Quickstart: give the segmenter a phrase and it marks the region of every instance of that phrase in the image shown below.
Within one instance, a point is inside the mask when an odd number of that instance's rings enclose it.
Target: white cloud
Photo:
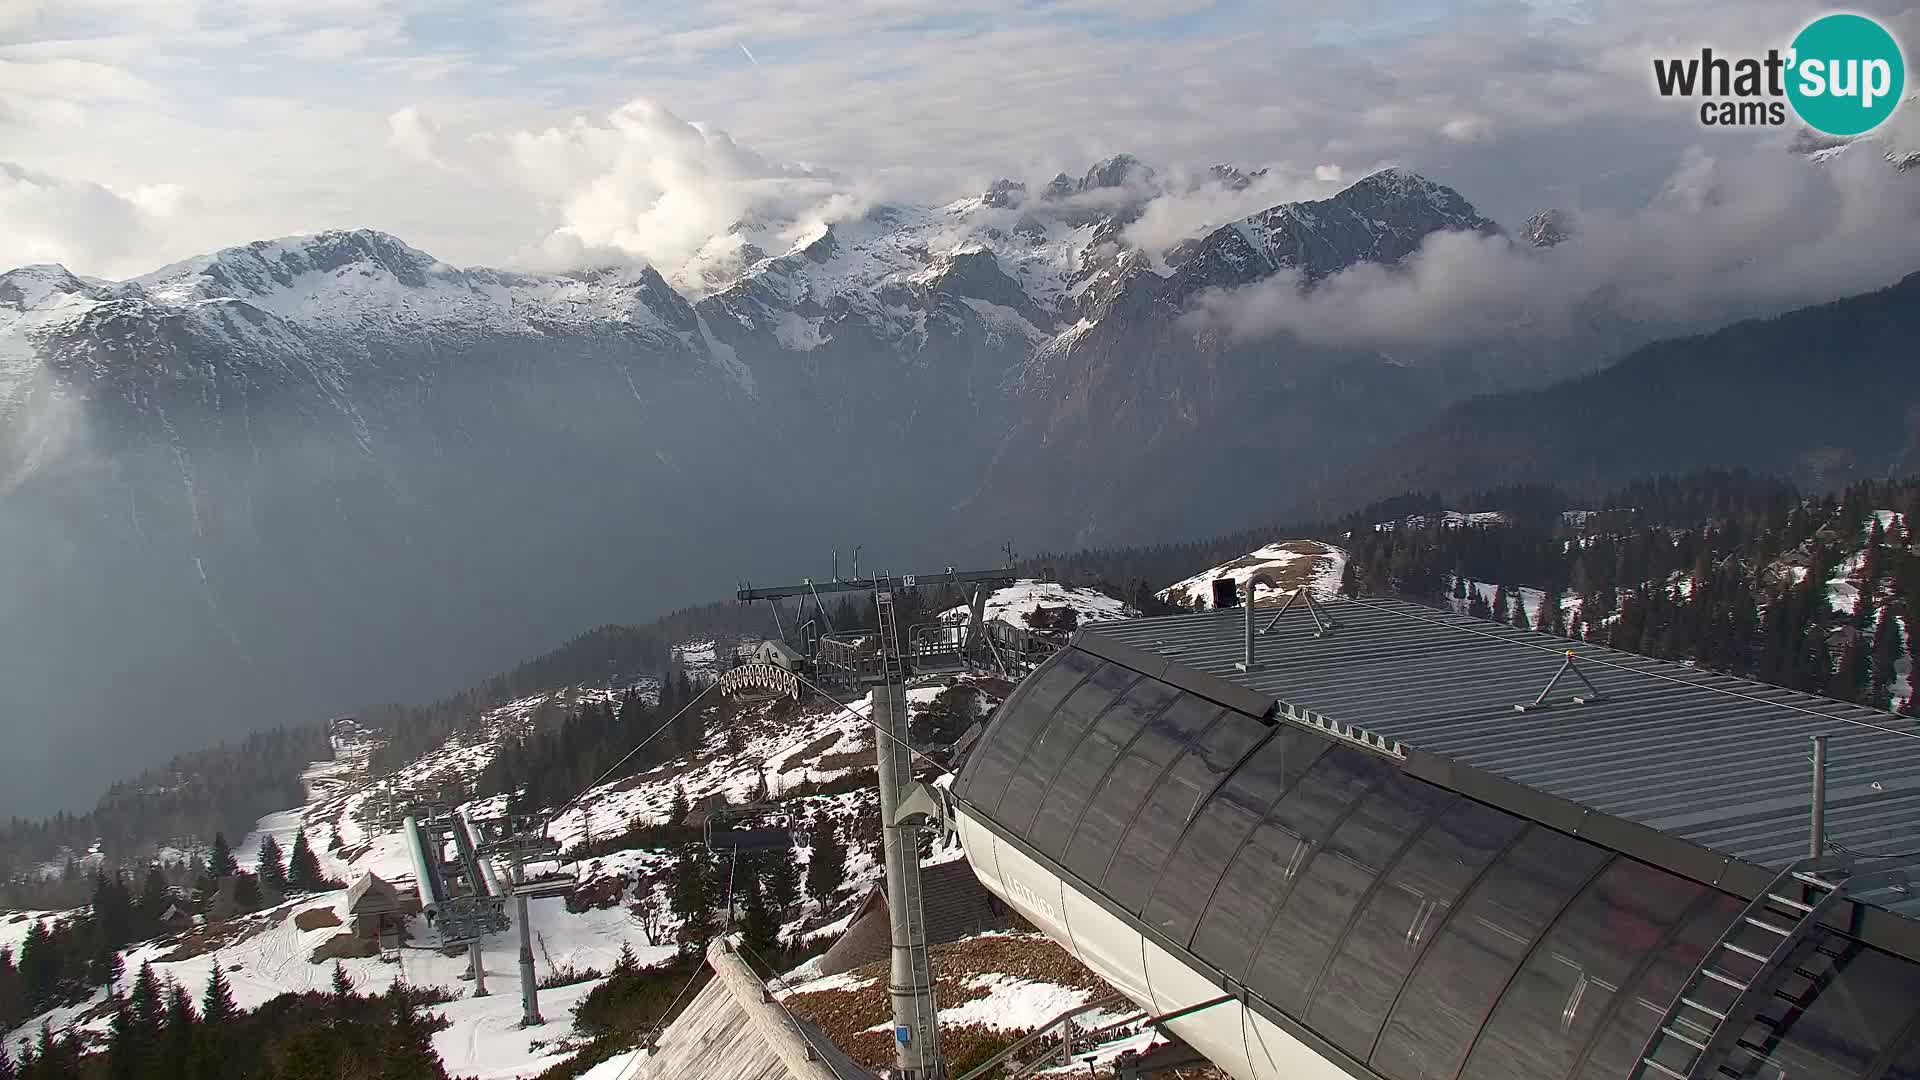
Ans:
[[[157,237],[178,219],[187,202],[187,193],[174,186],[154,185],[123,194],[100,184],[45,174],[0,160],[0,268],[36,263],[50,263],[129,274],[152,268],[140,263]]]
[[[633,100],[615,110],[599,123],[578,118],[567,126],[515,133],[503,139],[515,166],[530,189],[556,212],[559,222],[541,251],[611,250],[671,266],[682,263],[710,239],[752,214],[809,225],[859,212],[861,201],[841,178],[801,167],[776,165],[717,130],[684,120],[652,101]]]
[[[1285,276],[1206,298],[1195,322],[1224,328],[1241,340],[1289,334],[1314,343],[1369,346],[1448,345],[1521,337],[1548,340],[1578,332],[1582,315],[1602,307],[1662,330],[1697,330],[1744,317],[1825,301],[1882,286],[1920,268],[1920,184],[1871,155],[1845,155],[1823,167],[1780,153],[1720,157],[1694,152],[1653,201],[1633,211],[1574,210],[1575,238],[1551,249],[1534,250],[1497,235],[1436,234],[1402,267],[1359,266],[1303,290],[1297,277]]]
[[[14,60],[0,56],[0,92],[35,98],[58,98],[86,102],[134,99],[151,100],[159,97],[159,91],[153,84],[124,67],[90,60],[72,59]]]
[[[1728,35],[1723,17],[1685,0],[1585,0],[1576,8],[1513,7],[1504,0],[1465,0],[1438,18],[1413,19],[1385,2],[1333,9],[1304,0],[1191,2],[965,0],[933,10],[899,0],[724,0],[662,9],[642,21],[608,0],[529,0],[451,8],[437,0],[230,0],[152,0],[131,6],[107,0],[38,1],[32,23],[0,37],[0,144],[8,158],[48,174],[94,178],[118,191],[181,182],[202,196],[200,212],[167,232],[151,254],[158,261],[260,237],[327,227],[377,225],[453,261],[497,263],[565,236],[592,250],[666,257],[691,249],[702,229],[762,204],[826,215],[829,195],[943,199],[976,191],[992,176],[1079,175],[1093,160],[1124,149],[1161,168],[1224,161],[1294,161],[1319,184],[1337,184],[1371,162],[1396,161],[1453,183],[1489,215],[1513,222],[1548,201],[1617,206],[1635,203],[1700,132],[1690,113],[1649,92],[1649,56]],[[1752,0],[1727,47],[1764,43],[1805,21],[1802,0]],[[642,95],[734,135],[694,138],[617,104]],[[1193,225],[1169,203],[1142,230],[1177,234]],[[771,163],[824,162],[861,178],[855,185]]]
[[[48,6],[45,0],[8,0],[7,4],[0,4],[0,33],[5,33],[33,24]]]
[[[407,106],[388,115],[389,143],[414,158],[432,164],[442,164],[436,149],[437,127],[416,106]]]
[[[1276,166],[1243,190],[1232,191],[1215,182],[1203,184],[1190,191],[1177,190],[1148,201],[1140,218],[1126,229],[1126,240],[1157,256],[1183,240],[1202,235],[1226,223],[1243,218],[1280,203],[1325,198],[1339,189],[1340,169],[1320,166],[1312,177],[1297,176],[1284,166]]]
[[[1441,134],[1452,141],[1465,143],[1479,143],[1491,140],[1493,133],[1491,122],[1481,116],[1467,115],[1455,117],[1447,121],[1441,128]]]

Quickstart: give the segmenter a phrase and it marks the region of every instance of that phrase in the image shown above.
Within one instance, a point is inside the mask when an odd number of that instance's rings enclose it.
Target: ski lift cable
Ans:
[[[1770,706],[1822,719],[1864,728],[1881,733],[1920,740],[1920,731],[1907,731],[1841,715],[1821,712],[1786,702],[1772,700],[1703,682],[1697,682],[1634,667],[1582,652],[1576,657],[1580,662],[1716,693],[1761,705]],[[1483,637],[1509,645],[1562,655],[1570,651],[1568,647],[1535,643],[1354,598],[1347,598],[1346,602],[1358,604],[1409,620],[1428,623],[1462,633]],[[1834,701],[1835,706],[1845,706],[1844,702]]]
[[[728,876],[726,902],[727,923],[726,931],[731,932],[733,928],[734,917],[735,885],[738,864],[739,844],[735,843],[732,849]]]
[[[910,755],[919,759],[932,766],[944,775],[956,775],[953,770],[941,764],[921,751],[916,750],[880,725],[869,716],[861,714],[840,702],[825,691],[802,676],[794,674],[796,681],[827,700],[833,702],[838,709],[871,727],[882,736],[902,746]]]
[[[707,965],[703,962],[695,964],[689,980],[666,1010],[662,1013],[660,1019],[650,1028],[648,1040],[649,1045],[661,1033],[665,1030],[681,1001],[691,989]]]
[[[697,705],[720,684],[716,681],[711,683],[663,724],[599,776],[587,784],[574,797],[548,815],[545,827],[550,828],[553,822],[580,802],[589,792],[615,773],[629,760],[662,734],[668,731],[679,718]]]

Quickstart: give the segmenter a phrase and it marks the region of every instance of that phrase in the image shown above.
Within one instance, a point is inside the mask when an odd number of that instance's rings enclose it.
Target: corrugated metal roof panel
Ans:
[[[1269,632],[1258,633],[1255,667],[1244,671],[1244,608],[1096,624],[1083,629],[1083,643],[1098,650],[1097,638],[1123,643],[1278,700],[1281,716],[1305,711],[1465,764],[1611,816],[1638,823],[1746,862],[1779,868],[1808,850],[1811,734],[1829,735],[1827,832],[1840,846],[1869,855],[1920,849],[1920,724],[1901,717],[1689,667],[1396,601],[1367,599],[1322,606],[1339,624],[1331,634],[1316,636],[1314,617],[1301,607],[1286,611]],[[1592,694],[1572,673],[1562,677],[1546,707],[1523,711],[1559,672],[1569,652],[1600,696],[1579,705],[1570,699]],[[1276,608],[1256,609],[1256,629],[1264,631]]]

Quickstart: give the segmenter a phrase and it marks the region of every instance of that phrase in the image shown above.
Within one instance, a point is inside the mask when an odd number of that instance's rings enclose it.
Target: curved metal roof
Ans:
[[[1920,850],[1920,721],[1673,663],[1391,600],[1340,600],[1321,609],[1338,624],[1324,636],[1304,608],[1289,610],[1268,630],[1274,611],[1257,609],[1256,667],[1243,671],[1245,608],[1094,625],[1082,632],[1081,647],[1104,653],[1109,642],[1214,677],[1272,703],[1280,716],[1363,729],[1399,746],[1412,759],[1433,755],[1755,866],[1778,868],[1809,850],[1810,735],[1829,736],[1826,830],[1831,842],[1864,855]],[[1520,711],[1554,680],[1569,652],[1598,697],[1573,674],[1563,676],[1545,707]],[[1888,896],[1887,906],[1904,907],[1905,898]]]
[[[1795,729],[1729,735],[1802,759],[1807,725],[1832,725],[1838,765],[1863,736],[1906,748],[1903,736],[1853,729],[1846,719],[1719,691],[1719,676],[1650,678],[1636,658],[1575,645],[1594,690],[1575,682],[1589,702],[1524,711],[1565,662],[1567,642],[1503,628],[1487,635],[1411,605],[1336,605],[1337,630],[1316,638],[1311,614],[1291,612],[1262,641],[1252,673],[1240,670],[1244,613],[1237,610],[1095,626],[1023,682],[1000,708],[951,789],[971,813],[1073,887],[1219,983],[1320,1040],[1357,1075],[1391,1079],[1628,1077],[1666,1009],[1726,930],[1741,949],[1772,949],[1739,923],[1747,900],[1765,892],[1774,874],[1702,843],[1749,828],[1789,859],[1790,810],[1735,806],[1740,790],[1764,791],[1792,775],[1758,752],[1720,768],[1621,729],[1701,736],[1721,717],[1778,709]],[[1753,1058],[1798,1078],[1920,1076],[1920,949],[1884,924],[1917,925],[1875,910],[1807,927],[1774,1005],[1778,1037],[1757,1039]],[[1688,776],[1697,782],[1703,813],[1688,816],[1648,789]],[[1867,818],[1857,798],[1841,828]]]

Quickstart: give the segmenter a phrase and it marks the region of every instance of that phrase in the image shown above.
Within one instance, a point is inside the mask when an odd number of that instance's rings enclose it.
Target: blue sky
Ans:
[[[785,176],[796,165],[832,171],[863,196],[933,199],[965,194],[1001,174],[1037,180],[1127,150],[1167,170],[1225,161],[1272,167],[1310,192],[1315,174],[1351,177],[1385,163],[1405,164],[1457,186],[1492,216],[1508,220],[1551,202],[1629,206],[1659,187],[1691,148],[1718,153],[1754,137],[1711,133],[1649,91],[1648,58],[1688,47],[1757,48],[1783,40],[1820,9],[1774,0],[1728,6],[1666,0],[1443,0],[1255,3],[1200,0],[720,0],[699,4],[589,0],[144,0],[7,0],[0,4],[0,160],[14,167],[0,183],[0,263],[53,260],[114,277],[225,244],[328,227],[379,226],[456,262],[510,262],[584,212],[645,214],[653,199],[696,200],[701,185]],[[723,147],[689,129],[729,134]]]

